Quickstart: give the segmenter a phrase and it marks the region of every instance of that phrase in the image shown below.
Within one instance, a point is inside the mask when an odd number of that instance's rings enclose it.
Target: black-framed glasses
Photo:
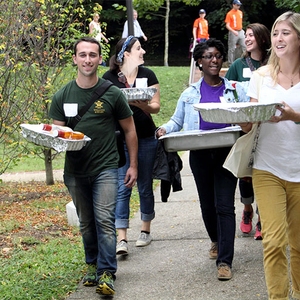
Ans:
[[[203,55],[202,58],[204,59],[211,60],[215,57],[217,59],[223,59],[223,55],[219,54],[214,54],[216,55],[210,54],[206,54],[208,55]]]

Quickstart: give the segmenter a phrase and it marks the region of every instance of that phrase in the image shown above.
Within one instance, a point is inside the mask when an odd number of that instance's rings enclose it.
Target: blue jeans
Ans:
[[[116,251],[115,211],[117,192],[117,169],[112,169],[101,172],[98,176],[80,178],[64,175],[64,182],[68,189],[74,203],[79,218],[80,230],[82,236],[85,254],[85,259],[87,264],[97,264],[97,275],[100,276],[104,271],[108,271],[115,275],[117,268]]]
[[[155,158],[156,157],[157,141],[154,137],[147,138],[138,138],[138,173],[137,184],[140,201],[141,221],[149,221],[153,220],[155,216],[154,205],[153,183],[152,174]],[[129,228],[130,200],[132,189],[128,188],[124,185],[124,179],[130,162],[127,148],[124,142],[124,146],[126,158],[126,164],[122,167],[118,169],[118,179],[119,183],[118,188],[118,194],[116,208],[116,228]]]
[[[231,148],[227,148],[207,149],[190,151],[190,165],[195,181],[200,201],[201,210],[204,223],[209,236],[212,242],[218,242],[218,256],[216,264],[225,263],[231,267],[234,254],[234,249],[235,229],[236,225],[235,218],[235,208],[234,204],[237,179],[227,170],[222,166]]]

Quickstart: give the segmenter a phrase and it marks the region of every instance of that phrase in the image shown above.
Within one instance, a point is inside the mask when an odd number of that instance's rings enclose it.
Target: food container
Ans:
[[[256,102],[240,102],[236,103],[204,103],[194,104],[194,109],[199,111],[204,121],[208,122],[217,123],[233,124],[235,123],[268,121],[271,117],[275,115],[276,109],[276,105],[283,105],[280,103],[269,103],[265,104]]]
[[[81,140],[74,140],[57,137],[57,130],[46,131],[42,129],[44,127],[40,124],[21,124],[21,132],[24,138],[30,142],[43,146],[50,148],[52,148],[58,152],[69,151],[79,151],[85,146],[87,142],[91,140],[90,138],[86,136]],[[59,126],[54,125],[58,128]],[[66,127],[61,127],[64,128]]]
[[[240,135],[241,127],[239,126],[226,127],[226,128],[210,130],[198,130],[186,131],[174,132],[164,135],[158,139],[164,141],[164,146],[166,151],[171,152],[191,150],[208,149],[213,148],[228,147],[232,146]]]
[[[141,100],[147,101],[151,100],[155,93],[156,93],[157,89],[155,88],[147,87],[149,88],[125,88],[121,89],[121,90],[125,96],[128,101]]]

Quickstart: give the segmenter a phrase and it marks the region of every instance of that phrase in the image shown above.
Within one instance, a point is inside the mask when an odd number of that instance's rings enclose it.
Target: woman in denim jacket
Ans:
[[[189,163],[193,174],[200,200],[200,205],[203,219],[206,229],[211,240],[211,247],[209,251],[209,258],[216,259],[217,271],[217,278],[220,280],[228,280],[232,278],[232,274],[231,270],[234,251],[235,227],[236,229],[234,200],[237,179],[228,171],[222,166],[231,148],[230,146],[221,148],[193,150],[190,151]],[[179,131],[183,128],[185,131],[196,130],[208,130],[228,127],[231,124],[218,124],[205,122],[201,117],[198,111],[195,110],[193,105],[199,103],[224,101],[228,102],[241,101],[236,99],[236,91],[231,83],[225,78],[221,78],[219,74],[225,55],[225,48],[220,40],[210,39],[205,42],[197,45],[194,50],[193,55],[196,64],[203,73],[203,76],[197,83],[193,84],[184,91],[178,101],[174,114],[168,122],[160,127],[157,131],[157,138],[167,133]]]

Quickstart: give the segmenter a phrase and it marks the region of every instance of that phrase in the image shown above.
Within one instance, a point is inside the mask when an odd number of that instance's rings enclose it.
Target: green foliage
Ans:
[[[113,4],[112,7],[113,7],[118,11],[126,11],[127,10],[126,6],[122,5],[115,3],[117,4]]]
[[[139,13],[143,14],[150,11],[155,12],[159,10],[160,8],[165,6],[165,0],[133,0],[133,4],[135,8],[139,11]],[[201,0],[200,1],[198,0],[170,0],[171,3],[176,1],[177,2],[182,2],[186,5],[196,6],[200,4]]]
[[[0,153],[0,174],[4,172],[11,162],[16,162],[23,153],[28,154],[31,150],[27,149],[24,140],[20,138],[20,131],[19,124],[24,123],[37,123],[48,122],[48,105],[54,91],[61,82],[56,82],[65,64],[71,60],[72,49],[74,41],[82,35],[80,19],[84,17],[85,13],[81,0],[72,0],[60,2],[53,0],[44,1],[40,0],[25,0],[17,4],[13,1],[0,1],[0,34],[1,38],[0,47],[2,51],[0,55],[0,93],[2,97],[0,107],[0,142],[1,146]],[[40,154],[44,153],[41,148],[35,148],[41,150]]]
[[[138,11],[141,16],[146,12],[150,12],[148,11],[154,12],[158,11],[163,5],[164,7],[164,0],[133,0],[133,4],[134,8],[138,10]]]
[[[197,6],[197,5],[201,4],[202,1],[200,0],[201,1],[197,0],[183,0],[181,1],[187,5],[193,6]]]
[[[286,8],[295,12],[296,12],[300,13],[300,2],[297,0],[275,0],[275,3],[277,7],[282,8]]]
[[[1,100],[0,105],[0,175],[4,172],[9,165],[18,163],[21,156],[33,153],[40,157],[44,156],[44,147],[32,147],[21,137],[19,124],[24,123],[49,123],[48,110],[52,95],[71,78],[67,72],[61,77],[62,70],[66,67],[70,67],[72,60],[73,45],[76,40],[86,34],[82,30],[83,25],[82,20],[86,19],[86,12],[82,0],[57,1],[53,0],[25,0],[15,5],[14,1],[0,2],[0,96]],[[103,57],[107,60],[110,50],[109,45],[104,45],[103,50]],[[102,7],[98,3],[93,7],[93,11],[101,11]]]

